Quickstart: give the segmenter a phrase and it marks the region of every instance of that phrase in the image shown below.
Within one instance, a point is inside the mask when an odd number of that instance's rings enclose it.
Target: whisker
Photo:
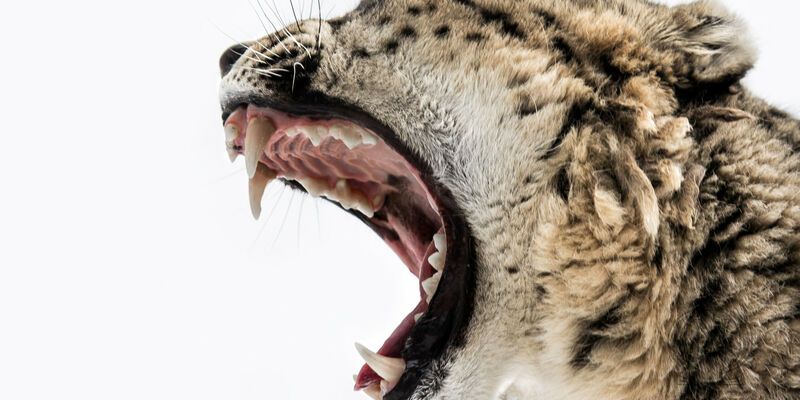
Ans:
[[[317,0],[319,16],[318,30],[317,39],[317,44],[316,46],[319,54],[320,48],[321,33],[322,19],[321,4],[321,0]]]
[[[308,196],[302,196],[300,206],[298,213],[297,230],[297,246],[299,249],[300,245],[300,240],[301,236],[300,234],[301,230],[301,226],[303,209],[305,201]]]
[[[290,7],[292,11],[293,16],[294,16],[297,28],[300,30],[299,21],[297,17],[293,3],[293,1],[291,0],[289,0],[290,4]]]
[[[250,250],[253,250],[258,241],[263,235],[264,231],[266,228],[270,220],[282,198],[284,193],[285,193],[286,187],[285,185],[281,185],[281,189],[278,196],[277,200],[273,203],[273,207],[268,215],[264,220],[259,232],[254,241],[250,246]]]
[[[274,60],[270,57],[260,52],[255,50],[252,46],[248,46],[245,42],[239,41],[230,35],[225,32],[215,24],[214,25],[218,31],[224,35],[237,44],[242,46],[247,47],[255,53],[270,60],[270,62]],[[244,55],[236,51],[236,54],[242,56]],[[272,51],[267,49],[267,50],[271,52],[276,56],[279,56],[273,52]]]
[[[282,76],[276,72],[289,72],[288,70],[281,68],[276,68],[266,69],[247,67],[243,66],[239,66],[232,69],[242,69],[252,71],[257,73],[261,75],[275,77],[279,77]]]
[[[275,238],[271,247],[272,248],[274,248],[277,243],[277,242],[280,237],[283,230],[290,211],[293,204],[294,197],[297,192],[296,190],[292,190],[292,194],[289,201],[289,204],[284,215],[284,217],[278,231],[278,233]]]
[[[260,0],[255,0],[261,10],[264,16],[268,22],[273,28],[272,34],[277,41],[283,48],[287,53],[290,53],[289,49],[283,44],[283,41],[277,34],[278,29],[269,17],[264,9]],[[268,36],[271,34],[267,31]],[[275,55],[280,57],[277,54]]]
[[[294,92],[295,82],[296,77],[297,73],[297,68],[298,64],[304,71],[305,69],[302,63],[296,62],[295,62],[293,66],[294,71],[292,81],[292,92]]]
[[[220,183],[240,174],[245,170],[244,168],[240,168],[230,173],[216,179],[215,179],[210,183],[216,184]]]

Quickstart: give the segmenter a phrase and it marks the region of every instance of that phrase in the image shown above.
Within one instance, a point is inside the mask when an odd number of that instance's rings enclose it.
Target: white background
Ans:
[[[265,215],[277,204],[269,222],[251,221],[242,161],[232,165],[227,162],[217,100],[218,56],[234,40],[252,39],[263,32],[246,0],[45,1],[0,4],[0,93],[2,130],[0,156],[0,399],[340,399],[363,398],[351,392],[351,376],[362,365],[351,344],[357,339],[375,350],[418,300],[415,279],[371,231],[338,209],[273,185],[268,190]],[[757,92],[796,114],[800,109],[797,48],[799,4],[790,0],[762,2],[742,0],[725,2],[748,19],[761,50],[761,61],[746,82]],[[332,16],[350,9],[357,1],[323,0],[323,12]],[[288,0],[276,0],[287,17]]]

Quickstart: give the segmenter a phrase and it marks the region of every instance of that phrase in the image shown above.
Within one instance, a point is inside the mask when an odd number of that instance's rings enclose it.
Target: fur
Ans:
[[[752,94],[738,82],[755,63],[755,53],[742,23],[717,3],[706,1],[670,8],[642,0],[367,0],[343,18],[320,22],[311,20],[288,27],[298,41],[269,36],[249,44],[251,51],[273,51],[284,58],[277,64],[294,73],[276,79],[238,68],[223,79],[223,98],[246,93],[279,98],[307,98],[320,94],[360,108],[392,129],[403,143],[431,166],[437,181],[453,194],[473,232],[476,253],[474,310],[461,346],[450,348],[423,380],[412,399],[800,399],[800,251],[800,158],[794,150],[800,143],[800,123]],[[318,54],[305,52],[295,43],[314,49],[319,38]],[[254,61],[242,57],[239,66],[253,66]]]

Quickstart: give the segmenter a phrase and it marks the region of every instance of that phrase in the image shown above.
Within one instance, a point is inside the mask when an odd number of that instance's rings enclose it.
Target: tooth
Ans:
[[[438,233],[433,236],[433,240],[435,247],[440,253],[445,254],[446,254],[447,246],[446,235],[443,233]]]
[[[232,163],[235,162],[239,155],[238,152],[231,147],[230,146],[227,150],[229,157],[229,158]]]
[[[292,127],[285,130],[285,132],[286,136],[291,137],[293,137],[299,134],[300,133],[298,129],[294,127]]]
[[[319,146],[327,135],[327,129],[322,126],[318,126],[312,125],[299,128],[311,141],[314,146]]]
[[[374,145],[378,143],[378,138],[373,134],[363,129],[359,129],[361,130],[362,142],[367,145]]]
[[[225,138],[227,150],[229,157],[231,162],[234,162],[238,157],[238,152],[234,148],[234,143],[239,135],[239,131],[238,127],[234,124],[229,124],[225,126]]]
[[[252,179],[255,174],[261,156],[266,145],[275,131],[275,127],[271,120],[257,117],[250,120],[248,124],[245,140],[245,147],[244,151],[248,176]]]
[[[340,140],[349,148],[347,149],[352,149],[356,147],[362,143],[361,134],[353,129],[340,125],[336,125],[330,129],[332,133],[336,130]]]
[[[374,211],[368,200],[364,195],[357,191],[351,191],[350,199],[353,204],[353,208],[355,208],[360,212],[371,219],[374,215]]]
[[[385,200],[385,195],[381,194],[374,197],[373,202],[373,206],[375,211],[379,210]]]
[[[262,211],[261,202],[267,184],[276,177],[276,173],[264,164],[259,163],[257,167],[255,175],[249,180],[249,196],[251,211],[254,218],[258,220]]]
[[[225,126],[225,131],[226,143],[231,143],[235,141],[238,137],[239,135],[239,131],[238,127],[234,124],[233,125],[232,123]]]
[[[405,369],[405,361],[400,358],[396,358],[388,357],[374,353],[359,343],[355,343],[355,347],[361,356],[375,373],[376,372],[382,378],[390,383],[395,384],[399,381]]]
[[[422,282],[423,289],[427,295],[427,303],[429,304],[438,287],[442,272],[437,272],[429,278]]]
[[[372,399],[376,400],[380,400],[382,399],[380,386],[378,385],[372,385],[372,386],[365,388],[361,391],[365,394]]]
[[[315,197],[319,197],[321,195],[326,193],[329,189],[328,183],[326,181],[313,178],[309,177],[301,177],[296,179],[306,190],[309,194]]]
[[[351,202],[351,191],[345,179],[339,179],[336,184],[334,190],[330,191],[325,194],[325,197],[337,202],[344,208],[348,210],[352,208],[353,204]]]
[[[431,254],[428,259],[429,264],[437,271],[442,271],[444,268],[445,257],[439,252],[438,252]]]
[[[418,322],[421,317],[422,317],[424,313],[419,313],[415,314],[413,318],[414,318],[416,324]]]

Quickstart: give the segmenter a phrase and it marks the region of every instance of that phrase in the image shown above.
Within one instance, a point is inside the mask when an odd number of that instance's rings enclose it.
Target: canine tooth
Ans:
[[[372,385],[362,390],[364,394],[365,394],[372,399],[376,400],[380,400],[382,399],[380,386],[378,385]]]
[[[310,177],[302,177],[297,179],[297,180],[306,190],[309,194],[315,197],[319,197],[321,195],[326,193],[329,189],[327,181],[312,178]]]
[[[400,358],[394,358],[381,355],[375,353],[358,343],[355,343],[355,347],[361,356],[372,369],[382,378],[390,383],[395,384],[399,381],[405,369],[406,364],[404,360]]]
[[[261,203],[266,185],[276,177],[276,173],[264,164],[259,163],[256,170],[254,177],[249,180],[249,198],[252,215],[257,221],[259,218],[262,210]]]
[[[244,150],[248,177],[252,179],[255,174],[261,156],[266,145],[275,131],[275,127],[271,120],[257,117],[250,120],[248,124]]]
[[[432,254],[431,254],[428,259],[429,264],[437,271],[442,271],[444,268],[445,258],[440,252],[436,252]]]
[[[239,131],[238,127],[234,124],[229,124],[225,126],[225,133],[226,143],[230,143],[229,144],[233,142],[237,139],[239,135]]]
[[[294,137],[298,135],[300,133],[298,129],[294,127],[292,127],[285,130],[285,132],[286,136],[290,137]]]
[[[427,295],[427,299],[426,300],[429,305],[438,287],[441,277],[442,272],[437,272],[429,278],[422,282],[423,289]]]
[[[239,155],[238,152],[231,147],[230,146],[227,150],[231,163],[235,162]]]

